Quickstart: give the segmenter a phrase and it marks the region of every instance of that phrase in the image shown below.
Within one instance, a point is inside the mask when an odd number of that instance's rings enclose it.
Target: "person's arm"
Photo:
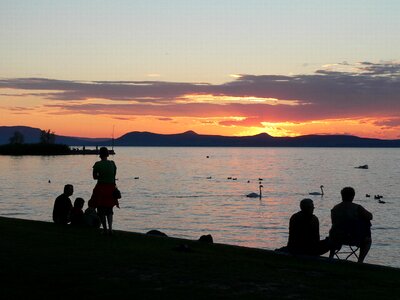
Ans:
[[[296,222],[294,215],[292,215],[289,222],[289,233],[288,242],[287,246],[290,248],[294,247],[296,242]]]
[[[373,219],[373,215],[362,206],[360,205],[358,205],[358,210],[359,214],[361,217],[361,218],[369,221]]]
[[[93,179],[95,179],[95,180],[99,178],[99,175],[96,169],[96,163],[93,167],[93,173],[92,171]]]
[[[315,239],[318,243],[320,240],[319,224],[319,220],[318,219],[315,215],[314,217],[314,225],[315,229],[314,227],[315,233],[314,231]]]
[[[117,172],[117,167],[114,161],[113,160],[114,170],[114,180],[115,180]]]

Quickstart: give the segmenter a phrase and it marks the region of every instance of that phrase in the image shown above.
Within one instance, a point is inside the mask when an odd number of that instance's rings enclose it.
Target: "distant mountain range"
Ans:
[[[24,126],[0,126],[0,144],[8,144],[11,136],[13,136],[16,131],[20,132],[24,137],[24,143],[37,143],[40,141],[40,137],[41,129]],[[111,138],[93,138],[75,137],[61,136],[56,134],[56,143],[65,144],[71,146],[81,146],[102,145],[106,145],[111,144]]]
[[[178,134],[158,134],[147,132],[139,132],[135,131],[126,134],[114,140],[114,146],[168,146],[191,147],[400,147],[400,139],[396,140],[384,140],[358,137],[349,135],[308,135],[296,137],[273,137],[265,133],[252,136],[235,137],[214,135],[201,135],[191,131]],[[40,129],[23,126],[0,126],[0,144],[8,144],[11,136],[17,131],[24,135],[25,143],[35,143],[39,142],[40,136]],[[66,144],[72,146],[108,146],[112,145],[112,139],[108,138],[91,138],[62,136],[56,135],[56,143]]]

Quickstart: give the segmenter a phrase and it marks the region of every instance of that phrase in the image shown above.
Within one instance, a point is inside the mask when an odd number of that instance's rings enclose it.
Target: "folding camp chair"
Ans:
[[[339,249],[334,249],[334,256],[338,259],[342,259],[347,260],[352,256],[354,255],[358,261],[359,255],[357,252],[359,249],[359,245],[357,245],[353,243],[344,243],[337,248]],[[343,246],[347,247],[347,249],[343,249]]]

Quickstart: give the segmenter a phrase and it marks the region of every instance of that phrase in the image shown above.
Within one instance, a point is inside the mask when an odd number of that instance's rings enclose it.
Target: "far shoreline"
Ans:
[[[75,147],[71,147],[67,145],[63,144],[49,144],[35,143],[33,144],[12,144],[0,145],[0,155],[19,156],[48,156],[71,155],[99,155],[99,150],[97,146],[96,149],[86,149],[84,145],[81,149]],[[111,155],[115,155],[115,151],[111,148],[108,153]]]

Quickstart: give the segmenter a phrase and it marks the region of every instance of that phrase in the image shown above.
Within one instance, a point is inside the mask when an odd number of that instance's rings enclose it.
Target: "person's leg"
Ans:
[[[107,233],[107,227],[106,216],[103,210],[104,210],[104,209],[100,207],[96,210],[98,210],[98,216],[100,220],[101,224],[103,228],[103,232],[106,233]]]
[[[320,240],[317,247],[317,255],[320,256],[326,253],[331,250],[331,244],[329,238],[325,238],[324,240]]]
[[[113,234],[112,230],[113,216],[113,209],[114,208],[110,207],[108,208],[107,209],[106,214],[108,225],[108,232],[111,236]]]
[[[330,251],[329,258],[332,259],[334,258],[334,255],[336,250],[334,249],[330,249]]]
[[[330,251],[329,256],[330,259],[333,259],[335,255],[335,252],[341,249],[342,245],[337,242],[335,242],[330,239],[328,240],[329,242],[329,247]]]
[[[358,261],[359,263],[363,263],[363,262],[369,251],[372,243],[372,241],[371,237],[366,237],[362,242],[360,246],[360,251]]]
[[[371,234],[371,225],[370,221],[360,221],[358,225],[359,226],[358,231],[359,229],[359,240],[361,241],[360,245],[360,249],[358,261],[359,263],[363,263],[363,262],[369,251],[372,243]]]
[[[112,226],[113,218],[113,214],[107,214],[107,219],[109,231],[110,234],[112,234]]]

